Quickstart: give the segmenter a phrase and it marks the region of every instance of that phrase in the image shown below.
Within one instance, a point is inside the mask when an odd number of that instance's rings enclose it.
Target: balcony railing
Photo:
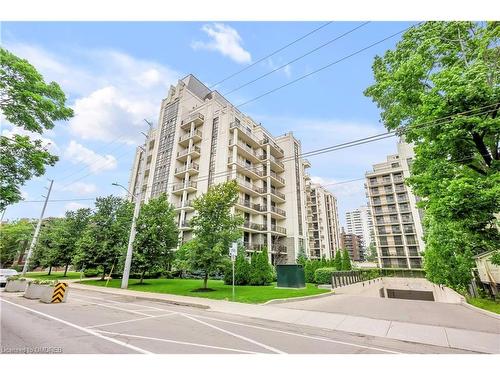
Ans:
[[[202,138],[202,132],[198,130],[193,130],[195,131],[186,134],[179,137],[179,142],[181,142],[190,138],[194,136],[200,136],[198,137]]]
[[[238,202],[239,205],[247,207],[260,212],[264,212],[266,210],[264,206],[263,205],[251,203],[250,200],[242,199],[241,198]]]
[[[273,147],[281,154],[284,154],[284,152],[282,148],[278,146],[275,142],[268,138],[265,138],[258,142],[262,145],[270,144]]]
[[[197,121],[197,120],[202,122],[204,121],[204,117],[201,113],[197,112],[187,116],[186,118],[181,121],[181,125],[183,125],[189,123],[193,121]]]
[[[284,245],[280,245],[276,244],[278,245],[272,245],[271,247],[271,251],[275,253],[286,253],[287,251],[287,247]]]
[[[243,245],[247,250],[260,251],[266,246],[264,244],[256,243],[252,243],[245,241],[244,240]]]
[[[173,191],[176,191],[188,188],[197,188],[197,182],[193,181],[188,181],[184,183],[180,183],[173,185]]]
[[[277,207],[273,206],[271,206],[271,211],[278,214],[282,216],[286,216],[286,211]]]
[[[258,141],[255,136],[251,131],[251,130],[242,124],[235,121],[234,121],[230,123],[230,129],[237,128],[240,130],[255,141],[256,142],[258,143]]]
[[[186,149],[178,152],[177,155],[177,157],[181,157],[190,153],[195,152],[200,153],[201,150],[199,146],[195,146],[190,149]]]
[[[260,156],[256,150],[249,146],[245,143],[238,139],[236,143],[237,145],[249,153],[253,155],[258,158],[260,158]],[[233,139],[230,139],[229,144],[230,146],[234,144],[235,143]]]
[[[267,173],[268,176],[270,176],[275,179],[279,181],[283,184],[285,184],[285,180],[281,177],[276,174],[275,172],[271,171],[268,170]]]
[[[286,234],[286,228],[280,226],[274,225],[276,224],[271,224],[271,231],[277,232],[282,234]]]
[[[194,169],[198,171],[199,169],[199,165],[196,163],[190,163],[190,164],[176,168],[175,171],[176,174],[184,172],[190,169]]]
[[[260,194],[264,194],[265,193],[265,189],[249,182],[243,179],[239,178],[236,179],[236,180],[238,184],[239,185],[243,186]]]
[[[265,224],[261,224],[249,221],[245,221],[243,224],[243,227],[254,230],[261,231],[266,231],[267,229],[267,225]]]
[[[270,193],[284,200],[285,199],[285,195],[277,191],[277,189],[271,187],[270,189]]]
[[[234,163],[242,168],[255,174],[261,177],[265,174],[264,173],[261,167],[256,165],[252,165],[252,164],[248,165],[243,159],[238,159],[240,158],[234,159],[232,156],[228,158],[228,164]]]
[[[177,203],[175,206],[175,208],[180,208],[193,207],[193,200],[188,200],[188,201]]]

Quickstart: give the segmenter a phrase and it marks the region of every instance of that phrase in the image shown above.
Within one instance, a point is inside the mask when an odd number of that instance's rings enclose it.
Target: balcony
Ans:
[[[270,161],[271,168],[278,172],[283,172],[284,170],[284,164],[275,157],[272,155],[266,153],[262,153],[259,155],[259,159],[263,161],[267,160],[271,160]]]
[[[278,216],[277,217],[281,218],[285,218],[286,216],[286,211],[277,207],[271,205],[271,212],[270,210],[272,217]]]
[[[202,125],[204,121],[204,116],[200,113],[198,111],[187,116],[185,119],[181,120],[181,128],[185,130],[190,130],[191,126],[192,121],[193,122],[195,123],[195,127]]]
[[[247,241],[244,241],[243,244],[246,250],[253,251],[262,251],[262,250],[265,246],[264,244],[256,243],[251,243]]]
[[[239,159],[241,158],[234,159],[233,157],[229,157],[228,160],[228,164],[235,164],[236,166],[236,170],[238,171],[242,174],[254,179],[260,179],[263,175],[262,167],[259,165],[250,164],[250,165],[246,163],[244,159]]]
[[[191,229],[189,224],[189,220],[184,220],[182,221],[181,221],[179,225],[179,229],[184,230],[189,230]]]
[[[259,213],[267,211],[266,210],[266,209],[263,205],[251,203],[250,200],[240,199],[235,203],[241,208]]]
[[[278,175],[278,174],[272,171],[268,171],[267,173],[268,177],[269,175],[273,181],[277,185],[280,187],[284,187],[285,185],[285,179],[279,176]]]
[[[199,158],[201,150],[199,146],[193,146],[193,147],[178,152],[177,155],[177,160],[183,162],[187,161],[188,156],[191,155],[191,159]]]
[[[235,180],[240,188],[241,191],[249,194],[253,196],[259,195],[265,193],[265,191],[262,187],[258,187],[258,186],[252,183],[240,178],[235,179]]]
[[[278,146],[275,142],[268,138],[264,138],[258,142],[262,145],[267,145],[268,143],[271,147],[270,148],[271,152],[274,152],[275,156],[279,157],[283,157],[284,156],[284,152],[282,148]]]
[[[182,177],[183,174],[187,172],[188,172],[190,176],[196,174],[198,174],[199,170],[199,165],[196,163],[192,162],[190,164],[175,168],[175,176],[178,177]]]
[[[188,182],[174,184],[172,190],[172,194],[177,195],[182,195],[183,191],[186,190],[189,192],[195,192],[197,188],[197,182],[195,181],[186,181]]]
[[[271,192],[272,198],[278,198],[274,200],[276,200],[282,203],[285,202],[285,195],[279,192],[275,188],[271,187],[269,190],[270,194]]]
[[[231,147],[236,145],[240,151],[242,155],[243,156],[248,159],[255,163],[260,163],[261,160],[260,160],[258,152],[253,148],[249,146],[244,142],[239,139],[235,143],[233,139],[230,139],[229,144],[230,148]]]
[[[198,130],[195,130],[191,132],[183,135],[179,137],[179,144],[185,147],[189,146],[189,140],[193,138],[193,143],[199,142],[202,138],[202,132]]]
[[[193,205],[193,200],[187,200],[189,201],[181,202],[180,202],[174,205],[175,210],[180,210],[182,209],[191,211],[194,210]]]
[[[243,227],[251,231],[255,231],[260,232],[267,231],[267,225],[265,224],[261,224],[249,221],[245,221],[243,224]]]
[[[383,179],[381,180],[377,180],[372,182],[372,181],[369,182],[369,186],[374,187],[382,186],[387,185],[393,184],[392,183],[391,179]]]
[[[281,235],[286,235],[286,228],[273,224],[271,224],[271,231],[274,232],[275,232]]]
[[[261,146],[258,140],[252,132],[251,129],[238,122],[235,121],[230,123],[230,129],[235,129],[239,130],[239,133],[243,140],[250,143],[251,144],[256,147],[257,147]]]
[[[311,164],[309,160],[307,159],[303,159],[303,164],[304,168],[310,168],[311,166]]]

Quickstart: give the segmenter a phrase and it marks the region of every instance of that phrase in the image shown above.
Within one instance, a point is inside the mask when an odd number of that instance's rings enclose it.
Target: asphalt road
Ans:
[[[1,305],[1,337],[0,345],[2,353],[84,353],[187,354],[252,354],[256,353],[301,354],[342,354],[353,353],[376,354],[419,353],[468,353],[465,351],[375,337],[364,336],[335,331],[217,313],[197,308],[174,305],[88,291],[71,291],[65,304],[44,304],[36,300],[27,300],[18,293],[0,293]]]

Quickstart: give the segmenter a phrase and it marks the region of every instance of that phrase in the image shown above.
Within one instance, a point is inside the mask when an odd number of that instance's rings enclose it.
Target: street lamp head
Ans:
[[[119,186],[119,184],[115,182],[113,182],[112,185],[115,186]]]

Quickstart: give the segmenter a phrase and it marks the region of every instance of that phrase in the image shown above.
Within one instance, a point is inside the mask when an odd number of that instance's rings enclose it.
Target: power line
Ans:
[[[300,41],[325,27],[332,23],[332,21],[329,21],[317,28],[298,38],[284,46],[259,59],[253,63],[249,65],[234,73],[233,73],[219,81],[210,87],[208,88],[212,89],[220,84],[237,75],[245,71],[268,58],[273,56],[294,44]]]
[[[241,103],[234,107],[239,108],[277,91],[295,83],[304,79],[310,76],[326,69],[343,61],[348,59],[390,39],[412,28],[421,24],[421,22],[406,28],[388,36],[371,44],[352,53],[339,59],[332,62],[322,67],[295,79],[287,83],[277,87],[247,101]]]
[[[241,89],[283,68],[294,63],[311,54],[321,49],[338,40],[363,27],[370,23],[370,21],[367,21],[334,38],[307,52],[270,71],[258,77],[235,88],[223,94],[224,95],[228,95]]]

